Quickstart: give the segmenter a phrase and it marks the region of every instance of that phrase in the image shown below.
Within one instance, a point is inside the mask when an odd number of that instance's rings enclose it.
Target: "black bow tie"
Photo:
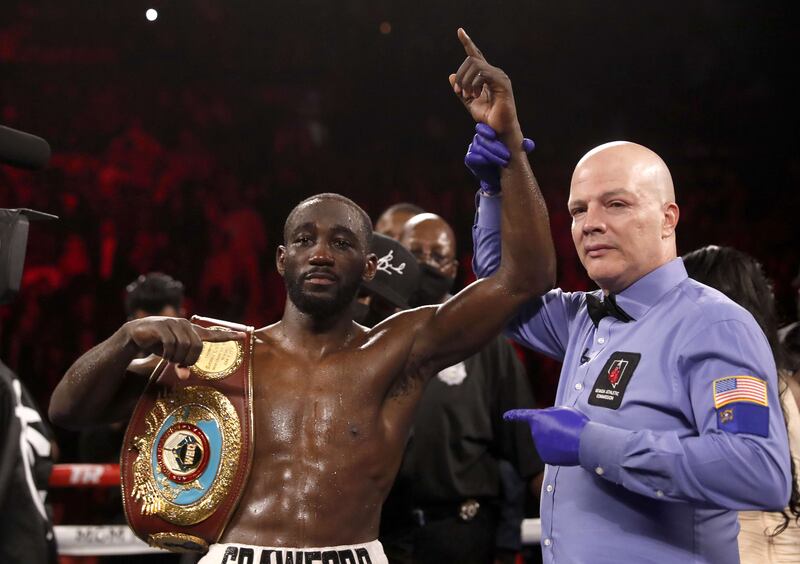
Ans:
[[[586,293],[588,313],[595,326],[598,327],[601,319],[606,316],[611,316],[623,322],[628,322],[634,320],[617,305],[614,294],[608,294],[602,302],[596,295]]]

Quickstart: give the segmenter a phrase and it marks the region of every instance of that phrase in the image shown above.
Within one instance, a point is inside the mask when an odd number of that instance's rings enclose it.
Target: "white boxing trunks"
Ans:
[[[278,548],[236,544],[212,544],[207,553],[197,564],[389,564],[380,541],[376,540],[365,544],[336,546],[316,548]]]

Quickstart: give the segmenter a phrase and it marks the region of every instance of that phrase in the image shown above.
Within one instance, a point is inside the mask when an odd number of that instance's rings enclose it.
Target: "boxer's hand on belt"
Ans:
[[[244,332],[209,329],[193,324],[186,319],[179,318],[152,316],[128,322],[124,326],[130,344],[140,351],[157,355],[177,365],[178,376],[185,379],[189,375],[187,367],[196,363],[203,348],[203,342],[221,342],[235,340],[243,340],[246,336]]]
[[[504,415],[504,419],[508,421],[524,421],[528,423],[540,458],[547,464],[563,466],[574,466],[579,464],[579,455],[580,435],[589,420],[582,412],[570,407],[554,407],[545,409],[520,409],[508,411]]]
[[[510,80],[504,71],[488,63],[481,52],[463,29],[459,28],[458,37],[468,55],[457,71],[448,77],[454,92],[459,98],[476,122],[481,122],[492,128],[509,147],[521,147],[522,138]]]

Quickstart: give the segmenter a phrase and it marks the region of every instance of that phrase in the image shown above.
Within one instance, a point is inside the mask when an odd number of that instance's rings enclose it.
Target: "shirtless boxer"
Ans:
[[[255,551],[253,562],[274,562],[262,547],[302,548],[307,561],[328,561],[320,557],[320,548],[359,544],[371,562],[385,562],[377,537],[381,506],[398,469],[413,415],[426,382],[439,371],[472,355],[495,335],[523,303],[550,290],[554,281],[554,255],[547,212],[524,151],[509,78],[501,70],[488,64],[463,29],[457,34],[468,56],[449,82],[474,119],[490,125],[513,151],[510,164],[502,171],[502,260],[496,274],[474,283],[445,303],[401,312],[369,330],[353,322],[351,309],[360,283],[374,276],[377,258],[368,252],[372,228],[369,217],[352,201],[335,194],[318,195],[300,203],[285,220],[284,243],[277,251],[277,267],[286,284],[289,298],[281,321],[257,331],[254,355],[254,456],[248,484],[219,544],[213,545],[203,562],[233,562],[237,550]],[[158,355],[181,366],[193,365],[200,353],[203,341],[221,341],[244,336],[200,328],[183,319],[151,317],[126,323],[114,335],[79,358],[53,392],[49,416],[60,425],[75,427],[126,417],[145,381],[129,364],[142,351]]]

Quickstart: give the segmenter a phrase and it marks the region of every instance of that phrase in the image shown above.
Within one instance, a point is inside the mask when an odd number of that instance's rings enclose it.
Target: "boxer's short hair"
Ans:
[[[372,241],[373,227],[372,222],[368,214],[357,204],[352,200],[346,197],[336,193],[320,193],[305,199],[295,206],[289,214],[284,225],[284,243],[288,243],[288,228],[298,211],[306,205],[314,201],[321,200],[334,200],[347,205],[354,209],[358,214],[360,221],[359,229],[360,228],[365,251],[369,249]]]

